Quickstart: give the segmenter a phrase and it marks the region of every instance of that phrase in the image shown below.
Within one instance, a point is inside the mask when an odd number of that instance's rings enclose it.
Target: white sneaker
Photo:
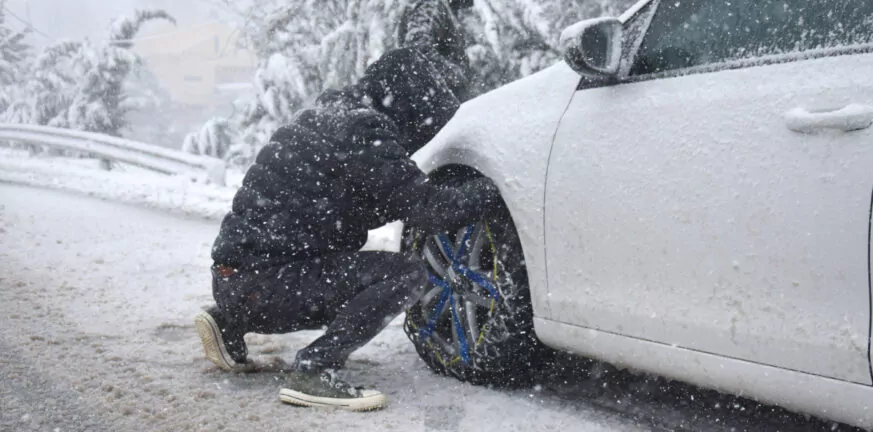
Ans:
[[[220,368],[226,371],[237,372],[246,372],[252,370],[253,365],[245,361],[246,351],[245,343],[241,334],[228,334],[227,329],[223,332],[219,325],[220,317],[215,308],[195,314],[195,327],[200,337],[206,357]],[[230,355],[228,341],[233,344],[229,346],[236,356]],[[233,357],[242,357],[242,361],[237,361]],[[236,340],[227,340],[226,335]]]

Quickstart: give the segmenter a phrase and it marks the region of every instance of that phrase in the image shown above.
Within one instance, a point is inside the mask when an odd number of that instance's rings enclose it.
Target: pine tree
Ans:
[[[126,116],[128,123],[124,136],[133,140],[163,146],[174,146],[180,139],[176,124],[176,114],[172,108],[172,95],[150,68],[143,63],[143,67],[138,67],[133,71],[125,82],[126,104],[130,109]]]
[[[81,43],[67,41],[63,41],[45,48],[32,64],[32,72],[26,80],[21,85],[20,97],[7,109],[4,115],[4,121],[16,123],[25,123],[43,125],[51,124],[53,119],[63,114],[70,105],[75,93],[76,80],[67,72],[71,56],[81,49]]]
[[[188,153],[210,156],[216,158],[226,158],[229,154],[231,150],[235,133],[232,122],[227,119],[216,117],[206,122],[199,132],[187,135],[183,144],[182,150]]]
[[[0,0],[0,117],[18,97],[17,90],[24,78],[24,73],[27,64],[30,60],[31,49],[25,40],[30,30],[15,31],[7,26],[4,12],[5,6],[5,0]]]
[[[130,49],[133,44],[133,38],[144,23],[158,18],[175,22],[165,11],[137,11],[132,19],[120,18],[111,25],[108,40],[101,44],[96,44],[87,39],[80,42],[62,41],[46,47],[33,64],[32,71],[22,85],[26,98],[20,98],[10,105],[3,116],[6,121],[44,125],[102,133],[114,136],[121,136],[122,129],[126,126],[126,114],[140,105],[142,95],[131,95],[128,91],[128,80],[132,74],[138,72],[142,63],[140,57]]]
[[[111,26],[108,42],[100,47],[89,42],[83,43],[72,58],[72,75],[78,77],[78,86],[77,91],[65,116],[56,117],[52,122],[57,126],[102,133],[114,136],[121,136],[122,129],[127,125],[126,116],[129,111],[137,107],[136,100],[130,98],[125,88],[129,75],[142,65],[140,57],[130,49],[133,45],[133,39],[143,24],[152,20],[162,19],[175,23],[174,19],[164,11],[137,11],[132,19],[123,17],[116,20]]]

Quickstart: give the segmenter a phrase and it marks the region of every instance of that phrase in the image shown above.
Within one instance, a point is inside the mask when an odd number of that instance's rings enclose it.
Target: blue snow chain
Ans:
[[[469,240],[475,227],[474,225],[470,225],[466,230],[463,237],[458,251],[456,255],[457,257],[453,262],[453,264],[457,263],[460,264],[465,257],[467,250],[467,243]]]
[[[434,332],[437,320],[440,314],[452,292],[451,286],[448,282],[436,277],[432,275],[429,275],[429,281],[435,285],[443,288],[434,310],[428,319],[426,327],[420,331],[420,337],[424,340],[428,339],[432,334]]]
[[[443,234],[439,234],[438,237],[441,244],[442,248],[448,259],[453,265],[456,261],[453,253],[453,249],[451,244],[447,237]]]
[[[435,330],[437,321],[448,300],[450,304],[452,319],[458,338],[461,360],[465,363],[469,363],[469,345],[461,323],[453,296],[453,290],[450,282],[433,275],[429,274],[429,282],[443,289],[433,311],[427,320],[426,327],[420,331],[420,337],[424,340],[429,339]],[[495,286],[487,277],[464,266],[462,262],[467,253],[467,244],[474,230],[474,225],[470,225],[466,230],[457,251],[454,250],[448,238],[443,234],[438,235],[439,242],[454,271],[467,278],[475,284],[488,291],[491,297],[496,300],[499,298],[499,292]]]
[[[451,310],[460,348],[460,357],[464,363],[469,363],[469,348],[464,331],[459,318],[454,298],[454,296],[449,296]]]

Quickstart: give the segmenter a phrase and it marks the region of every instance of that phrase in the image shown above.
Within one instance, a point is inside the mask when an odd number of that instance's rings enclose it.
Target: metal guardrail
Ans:
[[[205,173],[210,183],[224,186],[226,181],[226,164],[222,160],[210,157],[191,154],[116,137],[95,133],[42,126],[18,124],[8,124],[0,123],[0,141],[10,141],[93,154],[102,159],[125,163],[165,174],[175,175],[180,174]]]

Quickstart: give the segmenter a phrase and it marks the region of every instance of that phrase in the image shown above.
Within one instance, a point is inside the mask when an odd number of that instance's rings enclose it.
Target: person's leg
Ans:
[[[342,367],[349,355],[375,337],[390,322],[419,298],[426,286],[427,273],[423,263],[400,254],[385,252],[360,252],[326,257],[321,278],[324,290],[331,292],[324,300],[327,310],[321,316],[334,316],[324,335],[305,348],[299,351],[296,358],[295,369],[305,371],[318,371]]]
[[[333,372],[333,368],[341,367],[349,355],[372,339],[396,316],[419,298],[426,286],[427,274],[423,264],[399,254],[380,252],[361,252],[331,257],[325,264],[322,280],[324,289],[332,297],[324,304],[336,314],[324,335],[305,348],[298,352],[293,371],[287,376],[285,388],[280,389],[280,401],[301,406],[329,406],[358,411],[383,408],[387,400],[379,391],[359,389],[338,378]]]
[[[252,365],[247,361],[247,348],[244,340],[245,330],[239,319],[238,315],[230,312],[229,306],[237,295],[243,288],[244,275],[236,270],[217,266],[212,267],[212,278],[213,296],[217,304],[195,315],[195,327],[200,337],[206,358],[225,371],[243,372],[250,370]]]
[[[195,315],[195,325],[201,338],[206,356],[222,369],[230,371],[248,371],[254,367],[247,360],[247,349],[244,339],[245,333],[278,334],[305,329],[319,329],[330,322],[333,316],[323,305],[325,301],[321,280],[323,260],[318,259],[291,262],[286,265],[252,271],[240,271],[219,266],[213,268],[213,296],[217,305]]]
[[[426,272],[422,264],[399,254],[384,252],[360,252],[333,255],[291,262],[282,266],[247,272],[213,270],[213,293],[217,306],[197,315],[196,322],[208,357],[225,370],[241,370],[246,362],[247,349],[243,337],[246,333],[279,334],[308,329],[320,329],[329,324],[326,334],[298,354],[298,364],[307,365],[306,369],[314,371],[340,367],[350,353],[374,337],[392,319],[403,311],[408,303],[414,301],[426,284]]]

